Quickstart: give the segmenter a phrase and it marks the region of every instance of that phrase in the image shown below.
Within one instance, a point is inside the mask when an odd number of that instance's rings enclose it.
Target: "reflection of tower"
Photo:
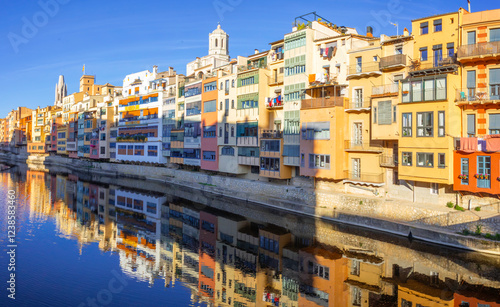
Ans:
[[[215,30],[211,33],[209,35],[209,55],[219,55],[218,59],[219,58],[227,58],[228,61],[229,59],[228,46],[228,37],[229,37],[225,31],[221,29],[220,24],[219,24]]]
[[[63,99],[66,95],[67,97],[67,89],[66,85],[64,81],[64,76],[60,74],[58,82],[56,85],[55,90],[55,101],[54,105],[57,106],[62,106]]]

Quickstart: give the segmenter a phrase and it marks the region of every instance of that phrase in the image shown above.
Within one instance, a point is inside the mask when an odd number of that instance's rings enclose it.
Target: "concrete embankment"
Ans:
[[[489,240],[481,237],[458,235],[457,231],[467,228],[473,232],[480,222],[483,232],[489,231],[494,234],[498,231],[498,217],[483,221],[471,212],[451,212],[446,208],[438,208],[377,198],[345,194],[292,185],[280,184],[215,175],[172,168],[90,161],[56,156],[29,156],[2,154],[0,160],[7,163],[27,163],[30,168],[45,170],[67,169],[75,172],[93,174],[91,176],[122,177],[154,181],[183,186],[228,197],[247,202],[314,217],[395,234],[429,242],[480,252],[500,255],[500,241]]]

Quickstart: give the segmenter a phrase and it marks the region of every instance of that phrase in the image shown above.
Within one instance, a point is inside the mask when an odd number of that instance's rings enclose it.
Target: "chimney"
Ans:
[[[405,26],[403,33],[404,36],[409,36],[409,31]]]
[[[174,69],[173,71],[173,67],[169,67],[169,76],[171,76],[175,74]]]
[[[159,66],[155,65],[153,67],[153,75],[156,76],[158,72],[158,67]]]
[[[257,50],[256,48],[254,51],[254,54],[258,54],[259,52],[258,48]]]
[[[367,32],[366,36],[369,37],[373,37],[373,28],[371,26],[367,26],[367,28],[366,32]]]

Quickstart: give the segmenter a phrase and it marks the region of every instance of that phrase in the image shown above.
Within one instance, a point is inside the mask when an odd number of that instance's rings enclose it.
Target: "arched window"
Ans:
[[[218,45],[218,41],[219,40],[215,39],[215,47],[219,46]]]
[[[221,48],[224,48],[224,41],[225,40],[221,39]]]

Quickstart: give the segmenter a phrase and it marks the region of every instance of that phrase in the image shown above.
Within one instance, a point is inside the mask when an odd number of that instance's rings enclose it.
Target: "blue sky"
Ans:
[[[467,7],[467,1],[425,0],[393,0],[389,2],[374,0],[273,1],[251,0],[166,1],[28,0],[3,1],[0,16],[0,85],[3,93],[0,104],[0,117],[4,118],[12,108],[19,106],[34,108],[54,104],[54,88],[60,74],[64,74],[69,93],[77,92],[83,64],[86,64],[86,73],[96,75],[97,84],[109,83],[120,86],[125,75],[159,66],[160,71],[172,66],[180,73],[184,73],[186,63],[208,53],[208,33],[215,29],[220,20],[222,28],[229,34],[230,57],[252,54],[255,48],[265,50],[270,42],[281,39],[285,33],[290,32],[294,17],[314,11],[335,24],[356,28],[360,34],[365,34],[367,25],[373,26],[376,34],[395,35],[397,29],[386,20],[399,23],[400,34],[405,26],[411,30],[411,19],[458,10],[460,6]],[[489,0],[472,0],[472,11],[495,9]],[[42,7],[45,3],[46,12]]]

